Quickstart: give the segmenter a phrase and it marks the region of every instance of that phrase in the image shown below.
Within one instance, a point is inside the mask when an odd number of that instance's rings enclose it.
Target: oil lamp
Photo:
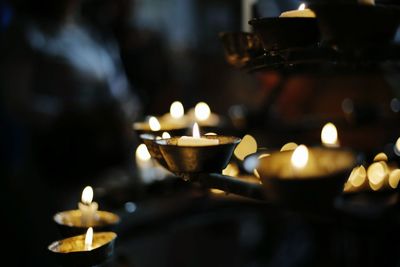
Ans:
[[[54,222],[56,223],[58,228],[63,236],[67,236],[78,235],[84,233],[88,227],[92,227],[97,231],[108,231],[112,229],[120,220],[119,216],[111,212],[98,210],[98,204],[92,201],[93,197],[93,191],[92,187],[88,186],[83,189],[81,200],[78,204],[79,209],[63,211],[56,213],[53,217]]]
[[[48,249],[58,262],[64,266],[94,266],[102,263],[112,256],[114,249],[114,245],[117,235],[113,232],[101,232],[93,233],[93,228],[89,227],[85,234],[74,236],[53,242],[48,247]]]

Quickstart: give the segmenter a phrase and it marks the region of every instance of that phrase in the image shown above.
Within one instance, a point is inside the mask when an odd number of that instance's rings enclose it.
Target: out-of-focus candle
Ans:
[[[153,116],[152,115],[149,119],[149,124],[151,131],[159,131],[161,128],[161,126],[157,118]]]
[[[299,145],[294,151],[291,157],[291,163],[294,168],[300,170],[304,168],[307,164],[309,156],[309,153],[307,147],[304,145]]]
[[[208,119],[210,117],[211,113],[211,111],[207,103],[203,102],[200,102],[196,104],[195,109],[195,114],[196,120],[200,121],[204,121]]]
[[[339,145],[337,128],[336,127],[334,124],[329,122],[330,123],[325,124],[321,132],[321,141],[324,146],[329,147],[338,147]]]
[[[311,10],[306,8],[305,4],[303,3],[299,6],[298,10],[294,10],[288,11],[281,13],[280,17],[309,17],[314,18],[316,17],[315,13]]]
[[[179,146],[205,146],[216,145],[220,144],[218,139],[214,139],[202,137],[200,136],[200,132],[199,127],[197,123],[195,123],[193,127],[192,136],[183,136],[178,139],[177,144]]]
[[[172,118],[177,119],[181,119],[184,115],[184,108],[181,102],[177,101],[176,101],[172,103],[170,107],[170,114]]]
[[[83,226],[88,226],[92,225],[94,221],[97,217],[96,213],[98,209],[98,205],[97,203],[92,201],[93,199],[93,190],[91,186],[86,186],[83,191],[82,194],[81,198],[81,202],[78,203],[78,207],[81,212],[81,222]]]

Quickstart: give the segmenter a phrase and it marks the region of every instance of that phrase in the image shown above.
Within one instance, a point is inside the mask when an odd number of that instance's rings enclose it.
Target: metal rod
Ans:
[[[190,181],[197,182],[204,186],[208,188],[213,188],[222,190],[226,192],[231,193],[258,200],[265,200],[263,189],[261,184],[253,183],[243,180],[245,179],[236,178],[229,176],[216,173],[204,173],[200,174],[190,174]]]

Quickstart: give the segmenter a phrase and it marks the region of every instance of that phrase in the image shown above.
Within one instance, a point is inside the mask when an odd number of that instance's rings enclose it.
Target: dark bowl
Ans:
[[[105,211],[97,211],[96,214],[99,218],[92,225],[86,226],[81,225],[81,210],[66,210],[68,211],[57,212],[53,217],[53,221],[55,222],[60,233],[63,237],[67,237],[84,234],[87,231],[88,227],[92,227],[95,232],[112,231],[116,225],[120,222],[119,216],[113,213]]]
[[[377,45],[388,44],[394,41],[395,35],[400,22],[400,7],[377,5],[363,5],[348,3],[330,3],[322,4],[310,3],[309,8],[316,13],[318,24],[321,34],[322,41],[327,44],[345,47],[352,47],[356,48],[360,46],[364,47]]]
[[[177,146],[177,144],[179,137],[174,137],[170,139],[156,140],[164,159],[166,162],[169,170],[177,175],[184,175],[190,173],[211,173],[216,172],[220,173],[228,164],[235,148],[239,143],[241,139],[236,137],[228,136],[206,136],[206,138],[213,139],[219,139],[219,145],[201,146],[197,147],[189,146]]]
[[[155,141],[156,141],[156,136],[153,134],[142,134],[141,133],[140,138],[146,146],[152,158],[156,159],[159,164],[165,168],[168,169],[168,166],[162,154],[161,153],[159,146]]]
[[[255,32],[261,39],[263,46],[266,51],[282,50],[285,49],[306,47],[310,46],[317,45],[320,39],[320,36],[316,18],[292,17],[271,17],[267,18],[258,18],[250,20],[249,23],[253,28]]]
[[[80,235],[71,237],[61,240],[54,242],[48,246],[48,250],[58,263],[62,266],[80,266],[84,267],[91,266],[96,266],[106,261],[113,255],[114,249],[114,245],[117,235],[112,232],[99,232],[94,234],[94,240],[99,239],[103,240],[105,243],[94,249],[87,251],[64,251],[63,247],[65,247],[72,243],[84,243],[85,235]]]
[[[266,197],[274,203],[290,208],[313,209],[317,209],[325,207],[332,207],[334,203],[334,199],[343,192],[344,183],[346,182],[353,168],[356,164],[356,157],[354,153],[348,150],[342,149],[316,148],[309,148],[310,153],[313,153],[316,163],[324,170],[322,175],[317,173],[313,174],[300,175],[297,177],[285,177],[281,174],[282,168],[290,168],[290,159],[293,151],[275,152],[269,156],[261,158],[258,165],[257,170],[262,181]]]
[[[256,58],[264,54],[264,50],[261,41],[256,34],[245,32],[219,32],[219,38],[223,46],[226,61],[231,65],[235,67],[241,67],[245,65],[249,61],[254,58]]]

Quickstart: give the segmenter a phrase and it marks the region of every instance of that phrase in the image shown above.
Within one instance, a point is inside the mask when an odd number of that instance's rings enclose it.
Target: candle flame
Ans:
[[[281,152],[286,151],[295,150],[298,146],[297,144],[293,142],[288,142],[290,143],[286,143],[285,146],[284,144],[280,150]]]
[[[291,157],[291,162],[294,167],[299,168],[304,168],[306,165],[308,161],[309,153],[307,147],[304,145],[299,145],[294,151]]]
[[[321,132],[321,140],[324,145],[329,146],[334,146],[338,145],[338,134],[336,126],[332,123],[328,122],[330,123],[325,124]]]
[[[92,245],[93,239],[93,228],[91,227],[89,227],[86,233],[85,238],[85,248],[86,250],[90,250]]]
[[[154,131],[159,131],[161,128],[161,126],[157,118],[153,116],[152,115],[149,119],[149,125],[151,130]]]
[[[204,102],[199,102],[195,107],[195,115],[196,119],[200,121],[204,121],[208,119],[210,116],[211,115],[211,111],[208,105]]]
[[[299,5],[298,10],[304,10],[306,6],[305,7],[305,3],[303,3]]]
[[[164,139],[168,139],[172,137],[171,136],[168,132],[163,132],[162,135],[163,140]]]
[[[170,107],[170,113],[173,118],[178,119],[182,117],[183,117],[184,113],[184,108],[181,102],[177,101],[176,101],[172,103]]]
[[[82,203],[89,205],[92,203],[93,197],[93,190],[91,186],[86,186],[83,191],[82,194],[81,199]]]
[[[192,136],[195,138],[200,138],[200,132],[199,127],[197,123],[194,123],[192,131]]]
[[[141,160],[146,161],[150,160],[151,158],[151,156],[145,144],[141,144],[137,147],[136,152],[136,157]]]

